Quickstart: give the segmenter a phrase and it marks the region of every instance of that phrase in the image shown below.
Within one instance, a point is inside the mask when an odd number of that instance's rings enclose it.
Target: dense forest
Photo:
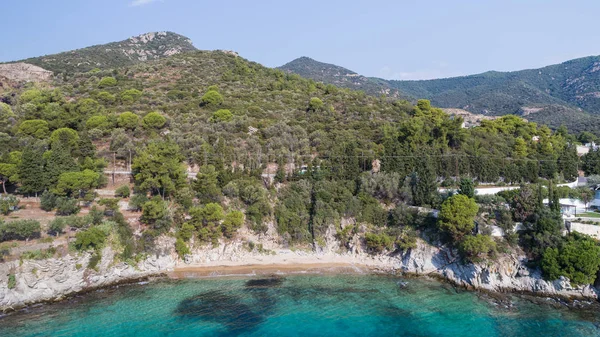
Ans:
[[[195,51],[115,69],[99,69],[57,76],[53,83],[27,85],[2,93],[0,107],[0,175],[5,192],[0,209],[8,215],[19,202],[14,195],[39,196],[42,209],[60,215],[44,227],[37,221],[4,219],[0,225],[0,241],[40,237],[42,231],[59,236],[67,227],[77,231],[73,249],[97,251],[109,242],[119,248],[119,258],[130,263],[153,251],[155,239],[162,234],[176,237],[176,249],[182,258],[196,245],[207,245],[234,238],[238,229],[245,225],[256,233],[265,233],[273,223],[284,244],[319,248],[332,225],[344,250],[353,236],[359,235],[372,253],[401,253],[415,247],[418,238],[455,247],[466,261],[478,262],[513,249],[523,249],[550,279],[565,274],[578,284],[594,281],[600,248],[590,238],[576,235],[561,236],[563,227],[557,197],[588,192],[580,190],[569,191],[554,186],[557,182],[572,181],[578,176],[577,139],[563,127],[555,131],[511,115],[485,122],[474,128],[462,128],[462,119],[449,116],[425,99],[414,104],[388,97],[375,97],[267,68],[227,52]],[[114,162],[127,169],[131,160],[133,186],[122,185],[113,198],[99,197],[94,191],[108,183],[104,170]],[[521,188],[500,196],[482,197],[473,194],[475,184],[521,184]],[[138,211],[143,230],[136,235],[120,211],[120,198],[129,198],[129,208]],[[506,236],[500,240],[489,236],[491,224],[503,228]],[[457,186],[459,194],[437,192],[439,186]],[[526,230],[519,235],[513,233],[514,222],[523,222]],[[437,219],[422,209],[440,211]],[[82,206],[90,210],[85,216],[77,216]],[[341,224],[348,218],[356,219],[353,225]],[[588,159],[591,173],[596,160]],[[101,258],[97,253],[90,268]],[[540,200],[550,198],[548,207]]]
[[[598,76],[599,57],[593,56],[568,61],[563,63],[542,68],[510,72],[497,72],[493,71],[474,75],[441,79],[406,81],[387,80],[366,77],[341,67],[316,61],[306,57],[299,58],[280,67],[283,70],[319,81],[362,91],[377,96],[384,94],[395,97],[406,98],[414,102],[419,98],[429,99],[434,105],[444,108],[461,108],[473,113],[496,116],[510,114],[522,115],[529,119],[549,126],[555,130],[563,124],[576,133],[588,131],[600,136],[598,129],[600,125],[600,101],[597,94],[600,83]],[[524,109],[539,110],[530,116]]]

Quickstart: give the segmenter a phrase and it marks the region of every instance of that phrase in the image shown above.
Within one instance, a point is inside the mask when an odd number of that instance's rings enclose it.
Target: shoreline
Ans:
[[[204,264],[176,267],[171,271],[159,272],[135,277],[127,278],[105,285],[90,287],[79,291],[48,299],[31,302],[20,306],[5,308],[0,314],[0,319],[18,313],[23,312],[32,307],[62,303],[79,296],[84,296],[93,292],[138,284],[144,286],[149,283],[171,280],[175,281],[180,280],[233,278],[276,277],[316,275],[385,275],[411,279],[434,280],[443,284],[447,284],[458,290],[476,293],[478,297],[487,298],[488,301],[505,305],[510,304],[510,296],[516,296],[529,301],[537,305],[549,305],[578,310],[586,310],[592,308],[600,308],[600,300],[577,298],[569,296],[539,292],[525,291],[507,288],[492,290],[464,285],[437,274],[428,273],[424,274],[403,271],[391,268],[383,268],[366,264],[352,263],[313,262],[311,263],[294,263],[230,264],[226,265]]]
[[[308,275],[315,274],[328,275],[351,274],[359,274],[386,273],[393,274],[379,268],[363,264],[344,262],[308,262],[304,263],[275,263],[253,264],[221,265],[208,264],[202,265],[195,265],[176,267],[173,271],[166,273],[169,278],[176,279],[211,278],[232,277],[247,277],[277,275]]]

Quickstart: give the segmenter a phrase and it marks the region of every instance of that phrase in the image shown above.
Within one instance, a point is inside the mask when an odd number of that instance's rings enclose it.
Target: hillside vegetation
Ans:
[[[305,78],[312,79],[318,82],[335,85],[339,87],[357,90],[361,90],[368,94],[377,96],[380,95],[388,95],[396,98],[401,97],[408,98],[408,96],[403,96],[400,92],[389,85],[387,81],[378,79],[365,77],[345,68],[331,64],[323,63],[307,57],[301,57],[277,68],[285,72],[297,74]]]
[[[589,245],[578,245],[579,237],[563,239],[556,197],[581,191],[553,191],[554,182],[575,179],[579,160],[575,151],[575,138],[563,129],[557,131],[511,116],[481,121],[481,125],[470,129],[462,128],[462,118],[451,117],[425,99],[416,104],[328,85],[253,63],[230,53],[197,51],[114,69],[96,70],[59,76],[50,84],[28,84],[4,94],[0,106],[0,179],[9,194],[41,195],[41,207],[60,216],[45,228],[34,221],[0,221],[0,241],[39,238],[41,231],[58,236],[68,227],[77,232],[74,250],[98,252],[103,245],[114,244],[119,259],[134,264],[142,256],[154,253],[154,241],[161,234],[177,238],[175,248],[183,259],[195,247],[234,239],[242,225],[259,234],[276,231],[282,244],[310,248],[322,247],[331,232],[342,242],[341,251],[348,250],[353,239],[363,242],[368,251],[376,253],[401,253],[415,247],[417,237],[458,247],[464,260],[478,262],[494,256],[500,246],[518,245],[513,221],[526,223],[521,243],[535,263],[544,259],[551,278],[570,267],[557,264],[555,253],[564,249],[589,249]],[[130,209],[139,212],[139,233],[135,234],[120,212],[119,199],[97,197],[95,190],[108,182],[102,172],[114,154],[123,168],[131,155],[133,189],[121,188],[115,197],[129,197]],[[501,197],[477,198],[472,190],[475,183],[523,184],[521,189]],[[6,215],[13,210],[16,199],[6,196],[1,199],[0,208]],[[506,237],[495,240],[488,234],[493,223],[506,229]],[[460,195],[438,193],[438,185],[460,185]],[[412,206],[441,210],[438,220]],[[86,217],[73,216],[81,207],[89,208]],[[198,168],[194,179],[188,179],[188,167]],[[551,198],[550,209],[540,201],[545,197]],[[590,271],[598,270],[598,262],[592,261]],[[587,275],[574,282],[588,282]]]
[[[184,52],[196,50],[188,38],[171,32],[157,32],[139,35],[122,41],[99,45],[56,54],[30,58],[18,61],[35,65],[56,73],[67,73],[86,72],[96,68],[101,69],[108,69],[136,64],[145,61],[158,59]]]
[[[460,108],[474,113],[494,116],[510,114],[521,114],[523,108],[535,108],[544,109],[543,113],[530,117],[541,123],[547,124],[555,129],[563,124],[574,132],[593,131],[596,135],[600,135],[595,126],[600,124],[600,98],[600,57],[594,56],[567,61],[561,64],[548,66],[543,68],[511,72],[489,72],[469,76],[417,81],[398,81],[364,77],[344,68],[315,61],[305,57],[297,59],[281,67],[285,71],[295,73],[315,80],[363,91],[369,94],[378,95],[385,93],[393,97],[406,97],[413,102],[419,98],[429,99],[434,105],[446,108]]]

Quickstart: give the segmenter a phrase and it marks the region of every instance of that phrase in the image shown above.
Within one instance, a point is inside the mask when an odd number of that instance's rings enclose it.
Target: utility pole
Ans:
[[[113,151],[113,165],[112,182],[113,186],[115,185],[116,163],[116,153],[117,152]]]

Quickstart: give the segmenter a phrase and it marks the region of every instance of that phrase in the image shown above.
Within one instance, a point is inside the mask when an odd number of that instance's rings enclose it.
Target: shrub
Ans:
[[[186,255],[190,254],[190,250],[187,245],[182,238],[177,238],[175,246],[175,248],[177,252],[179,257],[183,259],[185,256]]]
[[[209,90],[202,96],[200,105],[202,106],[211,107],[216,107],[222,104],[224,100],[221,94],[215,90]]]
[[[474,236],[466,236],[459,244],[459,252],[461,253],[462,257],[471,262],[476,263],[483,261],[488,257],[493,254],[496,250],[496,244],[490,236],[486,235],[476,235]]]
[[[98,263],[101,261],[101,255],[97,252],[91,256],[89,261],[88,262],[87,268],[96,270],[97,268]]]
[[[41,226],[39,222],[34,220],[16,220],[16,221],[0,223],[0,241],[5,241],[14,239],[21,240],[27,240],[34,237],[39,237]]]
[[[474,228],[474,218],[477,214],[478,210],[478,206],[473,199],[461,194],[457,194],[449,198],[443,202],[439,215],[439,225],[440,229],[447,233],[456,241],[460,241],[463,237],[471,232]]]
[[[70,128],[61,128],[52,132],[50,136],[50,142],[53,148],[57,143],[61,143],[68,147],[72,149],[76,148],[78,146],[79,138],[78,132]]]
[[[16,278],[15,274],[12,274],[12,273],[8,275],[8,286],[7,284],[8,289],[14,289],[16,286]]]
[[[107,105],[112,104],[116,101],[116,99],[115,95],[105,91],[103,91],[96,94],[96,99],[103,103]]]
[[[7,215],[12,211],[17,209],[19,202],[18,198],[12,195],[3,195],[5,196],[0,196],[0,211],[3,215]]]
[[[163,200],[160,197],[156,196],[150,200],[144,203],[142,209],[142,215],[140,219],[143,223],[149,224],[153,224],[159,220],[165,218],[167,215],[168,209],[167,211],[167,206]]]
[[[157,112],[151,112],[144,116],[141,123],[144,128],[149,129],[158,129],[162,128],[165,124],[167,119]]]
[[[221,225],[221,229],[224,236],[228,238],[232,238],[237,230],[241,227],[244,221],[243,214],[241,211],[232,211],[226,215]]]
[[[48,233],[52,235],[56,235],[57,236],[62,233],[67,224],[66,223],[66,219],[61,217],[57,217],[49,223],[48,228]]]
[[[233,119],[233,115],[230,110],[226,109],[220,109],[213,113],[212,117],[210,118],[210,122],[228,122],[232,120]]]
[[[112,87],[117,85],[117,80],[113,77],[104,77],[99,81],[98,86],[100,88]]]
[[[146,195],[142,194],[134,194],[131,198],[129,202],[129,206],[130,210],[135,211],[141,211],[143,207],[144,204],[149,201],[148,197]]]
[[[544,276],[550,280],[554,280],[562,276],[568,277],[573,283],[582,285],[594,283],[597,273],[600,268],[600,248],[596,242],[591,238],[584,235],[573,233],[566,238],[557,248],[549,247],[544,251],[541,262],[541,266]]]
[[[391,251],[394,247],[394,240],[388,235],[384,233],[380,234],[372,233],[366,233],[365,236],[366,244],[368,249],[374,252],[379,253],[383,252],[385,250]]]
[[[66,216],[76,214],[79,212],[80,208],[76,199],[73,199],[65,197],[60,197],[56,199],[56,207],[57,215]]]
[[[122,186],[121,186],[115,190],[115,197],[126,198],[128,198],[130,195],[130,189],[128,185],[124,185]]]
[[[105,242],[106,236],[104,232],[97,227],[92,227],[87,230],[80,232],[76,234],[75,248],[79,251],[85,251],[91,249],[97,250],[101,248]]]
[[[319,111],[323,109],[324,105],[323,101],[320,98],[314,97],[310,99],[308,109],[310,111],[315,111],[313,112]]]
[[[138,100],[142,96],[142,92],[136,89],[130,89],[123,91],[120,95],[121,101],[127,104],[131,104]]]
[[[138,126],[139,122],[139,116],[131,112],[124,112],[118,116],[117,122],[118,126],[122,128],[132,130],[136,128]]]
[[[110,124],[107,117],[105,116],[91,116],[86,122],[86,127],[88,130],[95,129],[106,130],[110,128]]]
[[[21,123],[18,128],[18,134],[26,135],[41,139],[47,137],[49,133],[49,127],[48,123],[44,120],[39,120],[26,120]]]
[[[475,194],[475,189],[473,180],[472,180],[468,178],[462,178],[459,184],[459,188],[458,192],[461,194],[466,196],[470,198],[474,198]]]

